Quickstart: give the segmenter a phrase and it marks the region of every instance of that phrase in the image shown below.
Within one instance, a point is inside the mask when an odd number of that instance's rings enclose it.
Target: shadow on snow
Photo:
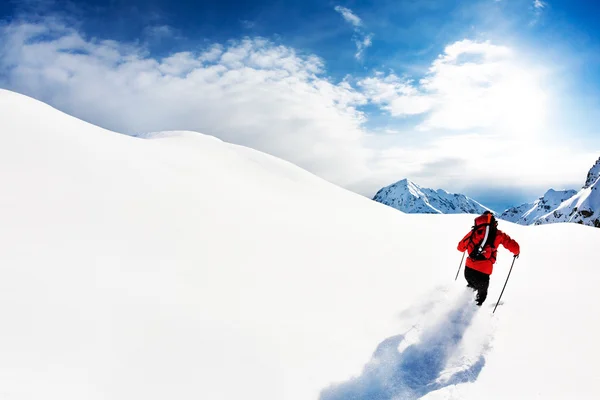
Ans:
[[[475,381],[485,365],[485,359],[482,355],[473,365],[452,375],[449,379],[443,381],[439,378],[445,367],[449,358],[457,348],[476,311],[475,306],[461,304],[442,318],[440,322],[423,334],[420,342],[408,346],[402,351],[398,351],[400,345],[406,339],[405,335],[397,335],[384,340],[377,348],[370,361],[365,367],[361,376],[323,390],[319,400],[404,400],[420,398],[430,392],[452,385]]]

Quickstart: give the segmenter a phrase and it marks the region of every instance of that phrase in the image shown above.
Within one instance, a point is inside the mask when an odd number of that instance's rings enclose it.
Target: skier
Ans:
[[[472,229],[459,243],[457,249],[461,252],[468,251],[468,257],[466,262],[464,275],[469,287],[476,291],[476,302],[479,307],[486,300],[490,277],[492,273],[493,266],[496,261],[497,249],[501,244],[518,258],[520,252],[520,248],[519,244],[505,233],[497,228],[498,222],[490,211],[486,211],[475,219],[475,224]]]

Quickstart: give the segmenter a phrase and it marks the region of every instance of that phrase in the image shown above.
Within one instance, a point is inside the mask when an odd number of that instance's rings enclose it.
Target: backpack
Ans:
[[[470,252],[469,257],[474,260],[487,260],[493,257],[495,252],[493,246],[496,238],[498,222],[490,211],[485,211],[480,217],[475,218],[470,237],[470,241],[473,245],[473,250]]]

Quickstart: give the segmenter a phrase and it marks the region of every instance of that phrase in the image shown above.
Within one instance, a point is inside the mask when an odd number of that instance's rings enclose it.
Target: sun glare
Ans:
[[[491,105],[501,111],[498,119],[500,128],[506,129],[508,134],[519,137],[534,137],[542,134],[547,125],[548,106],[547,102],[548,94],[537,74],[523,67],[516,67],[500,82],[496,86],[490,95]]]

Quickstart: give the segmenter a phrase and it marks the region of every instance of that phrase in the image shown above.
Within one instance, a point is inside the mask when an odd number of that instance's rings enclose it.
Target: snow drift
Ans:
[[[473,223],[470,215],[407,215],[334,186],[282,160],[193,132],[157,133],[140,139],[107,131],[68,116],[48,106],[12,92],[0,91],[0,355],[1,392],[4,397],[23,399],[193,399],[330,400],[373,393],[381,398],[597,398],[600,390],[594,383],[600,328],[589,314],[598,304],[595,288],[600,278],[595,252],[600,240],[600,230],[574,225],[526,227],[501,222],[502,227],[523,247],[498,313],[491,317],[491,306],[499,293],[510,262],[508,254],[500,250],[487,304],[475,311],[462,281],[453,282],[460,257],[455,245]]]

